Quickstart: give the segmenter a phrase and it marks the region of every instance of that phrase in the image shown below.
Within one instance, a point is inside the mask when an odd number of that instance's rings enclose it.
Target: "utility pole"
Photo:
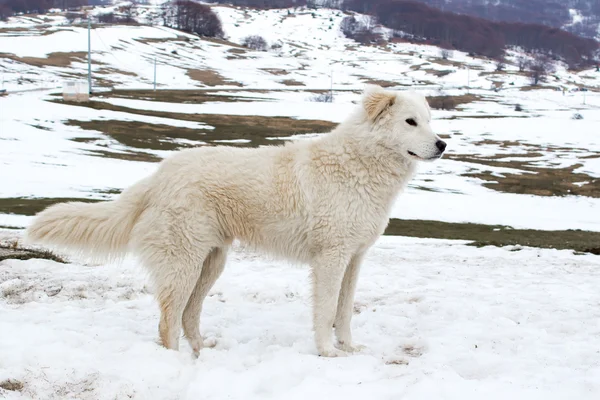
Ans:
[[[330,97],[332,104],[333,102],[333,67],[331,70],[331,74],[330,91]]]
[[[156,91],[156,71],[157,73],[156,66],[156,56],[154,59],[154,91]]]
[[[90,96],[92,92],[91,67],[91,17],[88,16],[88,89]]]

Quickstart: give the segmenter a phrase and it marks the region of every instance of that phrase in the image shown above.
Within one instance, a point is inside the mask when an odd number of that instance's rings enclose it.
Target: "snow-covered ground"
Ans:
[[[234,251],[226,271],[206,300],[201,328],[207,340],[216,341],[216,348],[206,348],[195,361],[185,340],[180,352],[168,351],[156,345],[158,311],[141,270],[134,262],[96,267],[57,264],[49,261],[3,261],[0,275],[0,381],[11,377],[25,384],[21,392],[0,392],[7,399],[282,399],[499,399],[597,399],[600,394],[600,355],[597,337],[600,333],[600,258],[592,256],[575,256],[567,251],[523,249],[473,248],[457,242],[383,237],[370,252],[359,281],[353,324],[355,339],[368,347],[364,352],[341,359],[318,358],[312,340],[308,270]]]

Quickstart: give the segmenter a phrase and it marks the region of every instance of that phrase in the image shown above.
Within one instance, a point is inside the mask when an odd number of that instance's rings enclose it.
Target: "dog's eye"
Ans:
[[[410,118],[406,120],[406,124],[407,123],[412,126],[417,126],[417,122],[412,118]]]

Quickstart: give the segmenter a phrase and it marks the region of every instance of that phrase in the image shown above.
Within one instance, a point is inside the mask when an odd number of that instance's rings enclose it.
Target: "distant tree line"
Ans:
[[[599,45],[597,41],[580,37],[559,29],[537,24],[495,22],[471,16],[442,11],[417,1],[389,0],[347,0],[344,4],[344,9],[373,15],[382,24],[392,29],[412,41],[421,41],[442,47],[455,49],[478,55],[499,59],[503,57],[506,46],[518,46],[525,50],[542,52],[556,59],[563,59],[572,68],[593,65]]]
[[[163,12],[162,14],[164,25],[187,32],[209,37],[223,37],[224,34],[221,21],[209,6],[188,0],[175,0],[163,4]]]
[[[214,0],[210,3],[229,4],[236,6],[249,7],[261,9],[269,9],[286,8],[303,7],[316,8],[320,7],[329,8],[341,8],[345,0]]]
[[[42,14],[53,8],[58,8],[64,10],[71,10],[76,9],[84,5],[99,5],[110,4],[110,0],[0,0],[0,20],[4,20],[15,14],[22,13],[30,14],[33,13]]]
[[[442,10],[479,17],[490,20],[504,22],[514,22],[540,24],[561,28],[568,24],[567,30],[578,35],[594,39],[598,34],[598,27],[600,23],[600,1],[596,0],[501,0],[497,1],[475,0],[415,0]],[[582,19],[571,25],[572,20],[571,9],[578,10]]]

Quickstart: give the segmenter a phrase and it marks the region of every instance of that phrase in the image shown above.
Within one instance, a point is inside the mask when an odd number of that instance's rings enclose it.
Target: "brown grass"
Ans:
[[[21,391],[24,387],[23,383],[17,380],[9,378],[0,382],[0,388],[1,388],[8,391]]]
[[[260,69],[271,74],[272,75],[280,76],[283,75],[287,75],[290,73],[286,70],[273,68],[262,68]]]
[[[16,241],[14,243],[6,245],[0,245],[0,262],[9,259],[27,260],[32,259],[43,259],[50,260],[61,263],[68,263],[65,259],[50,251],[46,250],[39,250],[20,247]],[[0,387],[7,390],[21,390],[22,386],[16,389],[10,389],[4,386],[4,382],[0,383]]]
[[[98,102],[92,101],[83,103],[67,102],[60,100],[53,100],[57,103],[106,110],[119,111],[134,114],[199,122],[212,126],[214,130],[201,130],[157,124],[150,124],[133,121],[110,120],[83,121],[71,120],[67,121],[68,125],[78,126],[83,129],[100,131],[110,136],[126,146],[142,149],[173,150],[188,146],[174,142],[174,138],[208,142],[216,140],[247,139],[251,143],[235,144],[251,147],[280,144],[283,140],[269,140],[268,138],[286,137],[297,134],[329,132],[336,124],[328,121],[316,120],[305,120],[283,117],[248,116],[212,114],[191,114],[160,112],[116,106],[106,102]]]
[[[287,86],[304,86],[306,85],[302,82],[292,79],[286,79],[279,82]]]
[[[439,78],[446,76],[456,71],[451,70],[440,70],[436,69],[422,68],[421,71],[423,71],[427,73],[428,74],[433,75]]]
[[[579,230],[549,231],[514,229],[504,226],[499,226],[463,223],[451,223],[436,221],[391,219],[384,235],[426,238],[435,238],[455,240],[470,240],[471,244],[479,247],[491,245],[496,246],[502,246],[517,245],[542,248],[572,250],[600,255],[600,232],[583,231]]]
[[[470,154],[448,154],[448,158],[457,161],[472,163],[486,166],[510,168],[514,169],[515,173],[492,174],[492,170],[466,174],[464,175],[485,180],[484,186],[494,190],[510,193],[544,196],[558,196],[577,195],[600,198],[600,180],[584,173],[574,172],[583,164],[578,164],[565,168],[543,167],[533,164],[547,153],[558,153],[581,154],[581,159],[596,158],[600,157],[600,153],[589,154],[591,151],[581,148],[567,148],[556,146],[544,146],[525,143],[518,141],[497,141],[487,139],[472,143],[484,145],[495,145],[502,149],[509,150],[516,148],[520,150],[506,154],[498,154],[491,156],[482,157]],[[581,185],[582,181],[588,183]]]
[[[400,86],[401,84],[397,82],[391,81],[386,80],[374,79],[364,76],[359,75],[355,75],[367,84],[371,84],[380,86],[385,88],[394,87]]]
[[[65,124],[79,127],[86,130],[101,131],[124,145],[139,149],[175,150],[194,146],[187,144],[177,143],[176,139],[183,139],[195,141],[200,145],[221,140],[245,139],[250,141],[246,143],[226,143],[231,146],[256,147],[264,145],[274,145],[283,144],[285,140],[269,138],[278,138],[291,136],[297,134],[328,132],[336,125],[328,121],[308,120],[300,120],[284,117],[267,117],[209,114],[193,114],[187,116],[187,120],[194,120],[216,127],[212,130],[202,130],[157,124],[150,124],[133,121],[111,120],[101,120],[83,121],[69,120]],[[132,157],[128,152],[124,154],[111,152],[110,157]],[[146,159],[139,159],[136,161],[154,161]]]
[[[115,68],[104,67],[99,69],[95,72],[95,75],[101,74],[100,75],[104,74],[108,75],[119,74],[129,76],[137,76],[137,74],[132,72],[120,70]]]
[[[217,72],[213,70],[208,69],[204,70],[194,69],[187,69],[187,75],[192,79],[198,81],[208,86],[214,86],[231,85],[240,87],[244,86],[241,83],[229,80],[225,78]]]
[[[13,198],[0,198],[0,213],[9,214],[13,214],[29,216],[33,216],[47,207],[56,203],[72,201],[93,202],[101,201],[100,200],[84,198],[41,198],[19,197]]]
[[[104,98],[123,98],[174,103],[191,104],[200,104],[208,102],[240,102],[265,101],[265,98],[257,98],[234,96],[228,96],[216,94],[212,91],[206,90],[140,90],[116,89],[112,91],[100,93],[96,96]]]
[[[60,67],[66,67],[70,66],[72,62],[85,62],[87,59],[87,52],[52,52],[54,53],[49,53],[47,58],[27,57],[19,57],[9,53],[0,53],[0,58],[7,58],[16,61],[39,67],[49,66]],[[99,64],[97,61],[95,64]]]
[[[185,36],[178,35],[174,38],[134,38],[133,40],[137,41],[137,42],[145,44],[162,43],[178,41],[179,42],[190,42],[192,39]]]
[[[463,94],[465,95],[453,96],[431,96],[427,98],[429,104],[431,108],[435,109],[450,110],[454,110],[462,105],[481,100],[481,97],[471,94]]]

